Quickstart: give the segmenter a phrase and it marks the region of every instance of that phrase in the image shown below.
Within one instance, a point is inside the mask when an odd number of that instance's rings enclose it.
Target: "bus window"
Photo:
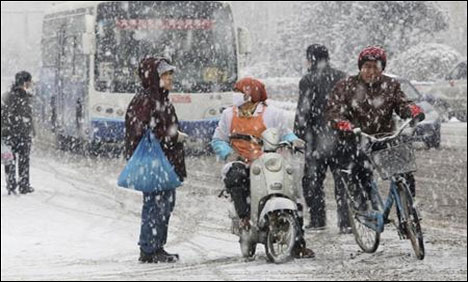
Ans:
[[[63,56],[61,62],[62,75],[77,82],[82,82],[86,81],[87,77],[87,57],[83,54],[82,45],[82,35],[85,29],[84,20],[84,15],[75,17],[69,19],[68,22],[67,28],[64,32],[64,37],[62,43]]]
[[[71,35],[67,35],[64,40],[63,50],[64,57],[63,55],[61,64],[62,68],[62,75],[67,78],[69,79],[74,75],[75,69],[75,64],[74,66],[76,53],[75,51],[76,47],[76,36]]]
[[[96,89],[103,92],[126,93],[134,93],[139,85],[139,80],[136,74],[139,61],[147,56],[167,56],[177,68],[174,92],[187,93],[203,93],[231,91],[237,77],[237,63],[234,27],[231,11],[221,3],[217,2],[167,1],[160,2],[146,1],[132,1],[130,2],[110,2],[102,3],[98,6],[96,34],[97,50],[95,59]]]
[[[42,66],[46,68],[52,67],[57,68],[59,67],[61,37],[63,37],[63,29],[64,23],[60,20],[49,20],[44,22],[43,28],[42,49]]]
[[[58,43],[58,39],[54,37],[55,38],[51,38],[43,39],[42,46],[42,67],[48,68],[53,67],[58,67],[59,52]]]

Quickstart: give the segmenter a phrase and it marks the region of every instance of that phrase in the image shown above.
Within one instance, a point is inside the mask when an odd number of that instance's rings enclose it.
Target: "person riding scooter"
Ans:
[[[219,124],[215,131],[211,145],[217,156],[228,163],[223,170],[224,181],[226,189],[233,199],[235,208],[240,220],[240,228],[250,230],[250,207],[249,203],[250,193],[250,174],[249,165],[263,154],[262,146],[260,140],[263,132],[269,128],[276,128],[281,136],[281,140],[289,142],[295,147],[304,148],[305,142],[297,137],[287,125],[287,120],[283,111],[267,104],[267,93],[263,83],[253,78],[246,78],[239,80],[235,85],[234,90],[242,95],[234,95],[234,106],[225,110],[222,114]],[[314,258],[314,252],[307,248],[302,231],[294,252],[295,258]],[[231,138],[234,136],[242,136],[247,138]],[[301,219],[301,228],[303,224],[303,219]]]

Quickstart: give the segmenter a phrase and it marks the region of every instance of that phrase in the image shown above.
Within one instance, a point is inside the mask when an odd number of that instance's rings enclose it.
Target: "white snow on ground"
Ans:
[[[442,146],[453,148],[463,148],[467,143],[467,123],[463,123],[453,119],[452,121],[443,124],[441,130],[442,142]]]
[[[380,249],[374,254],[362,254],[351,236],[339,236],[337,232],[331,180],[327,179],[327,200],[329,213],[329,228],[321,233],[306,233],[307,243],[318,253],[315,260],[298,260],[282,265],[274,265],[266,263],[263,247],[258,247],[256,260],[246,261],[241,258],[236,236],[230,234],[226,201],[216,197],[222,186],[219,175],[221,164],[215,163],[213,156],[188,160],[189,180],[178,192],[176,209],[170,227],[168,250],[181,254],[181,262],[171,265],[142,265],[137,262],[141,201],[141,195],[115,187],[115,183],[119,172],[124,164],[121,160],[104,159],[88,160],[78,156],[37,146],[32,158],[32,182],[38,192],[25,196],[6,196],[2,170],[1,204],[1,280],[208,280],[247,280],[258,279],[281,280],[358,279],[467,280],[466,187],[466,124],[450,123],[443,126],[442,150],[421,151],[418,156],[421,171],[416,174],[420,189],[418,203],[422,210],[427,256],[423,262],[414,259],[409,242],[399,240],[394,228],[388,227],[382,237]]]

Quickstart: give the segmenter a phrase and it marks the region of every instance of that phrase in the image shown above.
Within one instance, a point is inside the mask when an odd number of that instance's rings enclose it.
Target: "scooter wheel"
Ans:
[[[281,212],[277,213],[273,213],[268,216],[268,223],[269,223],[267,235],[267,239],[265,247],[268,260],[270,262],[278,264],[284,263],[293,259],[293,251],[295,246],[297,233],[298,233],[298,225],[294,216],[287,212]]]

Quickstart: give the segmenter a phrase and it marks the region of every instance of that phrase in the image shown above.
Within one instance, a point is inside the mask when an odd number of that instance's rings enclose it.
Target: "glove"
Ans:
[[[411,114],[412,118],[419,121],[423,121],[425,119],[425,115],[423,109],[420,107],[414,104],[412,105],[409,106],[409,107]]]
[[[336,124],[336,128],[341,131],[345,132],[349,132],[353,131],[353,125],[348,121],[338,121]]]
[[[177,141],[178,143],[182,143],[186,141],[189,137],[188,135],[180,131],[178,131],[178,137]]]
[[[229,155],[233,152],[233,150],[229,144],[225,141],[214,139],[211,143],[213,150],[217,156],[223,160],[226,160]]]

